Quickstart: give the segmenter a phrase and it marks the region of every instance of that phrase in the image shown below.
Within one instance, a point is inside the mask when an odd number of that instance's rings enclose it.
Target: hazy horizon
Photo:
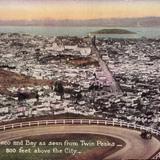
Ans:
[[[86,19],[66,19],[68,18],[64,19],[55,19],[51,18],[37,19],[18,19],[20,20],[16,19],[0,19],[0,21],[86,21],[101,20],[114,20],[129,19],[138,19],[153,18],[160,18],[160,16],[146,16],[142,17],[117,17],[113,18],[115,17],[111,18],[100,18]]]
[[[0,20],[11,20],[9,21],[16,20],[23,20],[27,21],[38,20],[88,20],[97,19],[126,18],[149,17],[160,17],[160,1],[156,0],[1,0],[0,3]]]

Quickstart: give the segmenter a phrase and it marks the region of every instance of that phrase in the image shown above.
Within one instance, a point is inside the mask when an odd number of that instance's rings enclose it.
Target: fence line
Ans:
[[[35,121],[23,122],[10,124],[2,125],[0,127],[0,131],[4,131],[12,129],[25,127],[38,126],[47,125],[66,124],[73,124],[85,125],[83,124],[92,125],[101,125],[108,126],[106,125],[113,126],[124,127],[134,129],[150,131],[153,134],[157,136],[159,136],[160,135],[160,131],[154,129],[150,127],[147,127],[139,125],[133,123],[129,123],[120,121],[104,120],[86,119],[56,119],[54,120],[43,120]]]
[[[155,154],[152,158],[151,156],[151,159],[155,160],[159,160],[160,158],[160,150],[156,153]]]

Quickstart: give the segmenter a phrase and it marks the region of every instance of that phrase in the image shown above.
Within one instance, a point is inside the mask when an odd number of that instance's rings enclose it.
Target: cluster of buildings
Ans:
[[[15,96],[17,92],[30,93],[34,92],[38,93],[39,98],[34,97],[26,98],[23,100],[19,100],[18,97],[0,93],[0,122],[15,120],[21,118],[47,116],[68,113],[72,113],[101,118],[125,121],[154,127],[156,129],[160,130],[160,72],[160,41],[151,39],[107,39],[109,40],[101,39],[96,41],[97,47],[102,59],[108,66],[122,91],[122,94],[115,95],[111,92],[102,68],[98,65],[94,64],[89,64],[81,65],[78,60],[92,59],[90,38],[86,37],[82,38],[74,37],[49,37],[35,36],[24,34],[0,34],[0,70],[9,71],[30,77],[40,80],[48,80],[53,81],[53,86],[45,85],[30,85],[19,88],[19,87],[12,86],[5,88]],[[61,81],[64,88],[64,93],[63,98],[54,91],[54,82]],[[76,60],[77,64],[78,65],[71,63],[72,60]]]

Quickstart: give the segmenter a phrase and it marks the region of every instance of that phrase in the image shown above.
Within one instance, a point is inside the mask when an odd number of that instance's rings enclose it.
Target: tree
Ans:
[[[55,87],[54,91],[61,96],[61,100],[63,98],[64,94],[64,89],[63,85],[61,81],[56,81],[55,83]]]

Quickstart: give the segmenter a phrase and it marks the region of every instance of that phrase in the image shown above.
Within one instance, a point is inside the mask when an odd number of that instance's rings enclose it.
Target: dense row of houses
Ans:
[[[155,40],[139,39],[141,40],[97,40],[97,47],[101,54],[102,58],[109,67],[114,77],[119,84],[123,92],[121,95],[111,95],[109,89],[110,83],[99,66],[94,65],[76,66],[67,62],[68,57],[72,57],[77,56],[85,58],[89,56],[91,51],[90,47],[90,43],[87,38],[65,37],[47,37],[26,35],[14,34],[3,34],[0,39],[0,53],[1,69],[6,70],[40,79],[44,79],[56,81],[59,80],[63,82],[65,90],[71,90],[79,94],[81,96],[73,96],[71,93],[65,92],[63,99],[54,91],[54,85],[51,89],[50,86],[38,86],[23,88],[19,88],[11,87],[7,89],[11,92],[15,94],[18,90],[31,92],[36,90],[39,96],[39,100],[34,98],[19,102],[17,98],[4,95],[0,95],[0,121],[9,121],[14,119],[47,115],[54,115],[71,112],[76,114],[91,115],[97,117],[112,119],[153,126],[157,129],[160,129],[160,88],[159,83],[160,79],[159,75],[160,69],[158,57],[154,59],[154,56],[159,56],[160,51],[159,46],[159,42]],[[45,63],[38,60],[45,58]],[[59,58],[53,59],[57,56],[66,58]]]

